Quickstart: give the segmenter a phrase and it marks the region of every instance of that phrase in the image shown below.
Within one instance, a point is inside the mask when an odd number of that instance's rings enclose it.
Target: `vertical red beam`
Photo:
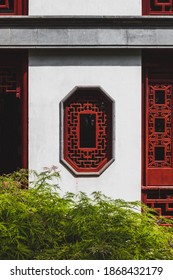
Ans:
[[[22,0],[16,0],[18,1],[14,1],[14,14],[21,15],[23,14]]]
[[[22,8],[22,14],[24,15],[28,15],[29,2],[28,4],[29,1],[27,0],[20,0],[21,3],[20,4]]]
[[[15,10],[14,13],[18,15],[28,15],[28,0],[16,0],[15,3],[15,8],[14,6]]]
[[[142,80],[142,186],[147,186],[148,182],[147,164],[148,162],[148,145],[147,141],[148,137],[148,113],[147,109],[148,103],[148,72],[146,67],[143,67]]]
[[[145,181],[145,185],[148,186],[148,167],[147,169],[148,163],[148,69],[146,69],[145,72],[145,90],[144,94],[145,98],[145,126],[144,124],[145,130],[145,174],[146,172],[145,177],[146,177]]]
[[[142,15],[146,15],[149,14],[149,1],[147,0],[142,0]]]

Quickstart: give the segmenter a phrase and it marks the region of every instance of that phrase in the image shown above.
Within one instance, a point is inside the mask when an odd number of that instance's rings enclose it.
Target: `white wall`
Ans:
[[[36,51],[30,51],[29,64],[29,169],[42,170],[42,167],[55,165],[58,166],[61,174],[61,180],[60,184],[63,191],[70,191],[74,192],[83,191],[89,194],[95,191],[101,191],[107,195],[128,200],[140,200],[141,182],[141,63],[139,51],[98,51],[88,51],[83,52],[77,51]],[[59,102],[76,86],[84,86],[86,85],[101,86],[108,94],[114,98],[116,104],[115,147],[115,162],[99,177],[93,178],[75,178],[64,166],[59,163]]]
[[[50,1],[44,0],[29,0],[29,14],[32,15],[141,15],[141,6],[142,0],[48,0]]]

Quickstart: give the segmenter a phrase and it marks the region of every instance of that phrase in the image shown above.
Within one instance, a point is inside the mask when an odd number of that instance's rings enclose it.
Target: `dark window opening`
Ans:
[[[156,118],[155,121],[155,132],[164,132],[165,130],[165,119],[163,118]]]
[[[164,153],[164,147],[155,147],[155,160],[158,161],[164,161],[165,156]]]
[[[163,90],[156,90],[155,93],[155,104],[165,104],[165,91]]]
[[[80,148],[95,148],[96,146],[96,114],[80,114]]]

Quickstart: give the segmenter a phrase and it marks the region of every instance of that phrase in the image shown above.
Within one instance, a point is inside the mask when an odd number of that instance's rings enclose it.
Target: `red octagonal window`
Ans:
[[[102,88],[98,87],[76,87],[62,100],[61,105],[62,126],[61,141],[61,161],[74,175],[78,176],[93,175],[98,176],[113,162],[114,158],[113,148],[114,144],[113,126],[114,116],[114,102]]]

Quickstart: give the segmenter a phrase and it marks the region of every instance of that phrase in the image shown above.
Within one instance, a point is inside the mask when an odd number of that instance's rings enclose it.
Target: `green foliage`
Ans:
[[[120,200],[114,200],[107,197],[100,193],[93,193],[90,198],[84,193],[79,193],[77,196],[69,192],[62,198],[58,186],[59,174],[55,167],[50,169],[46,169],[41,173],[32,172],[33,181],[27,189],[28,174],[24,169],[9,175],[0,176],[0,259],[82,259],[99,260],[106,259],[118,260],[121,259],[141,260],[152,259],[173,259],[173,227],[160,226],[157,217],[153,215],[147,207],[143,207],[143,212],[141,215],[141,206],[139,202],[127,202]]]

